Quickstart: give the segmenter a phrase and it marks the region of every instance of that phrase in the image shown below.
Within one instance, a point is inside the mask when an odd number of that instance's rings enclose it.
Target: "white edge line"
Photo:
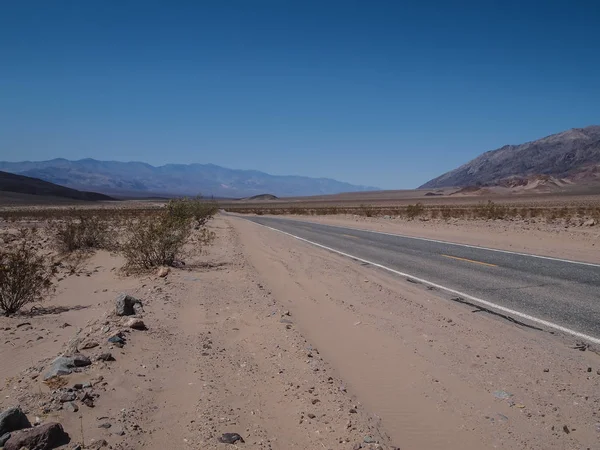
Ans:
[[[596,338],[585,334],[539,318],[487,301],[429,281],[388,267],[335,249],[323,245],[275,228],[245,219],[260,226],[283,234],[324,249],[355,260],[360,261],[401,276],[410,278],[419,282],[459,296],[480,304],[530,321],[594,343],[600,345],[600,338]]]
[[[581,265],[596,267],[600,268],[600,264],[564,259],[527,253],[517,252],[499,249],[466,244],[420,237],[398,234],[366,229],[331,224],[327,224],[305,220],[300,220],[288,218],[276,217],[267,217],[270,218],[284,220],[294,222],[328,226],[343,229],[353,230],[405,238],[458,246],[483,250],[503,253],[555,261]]]

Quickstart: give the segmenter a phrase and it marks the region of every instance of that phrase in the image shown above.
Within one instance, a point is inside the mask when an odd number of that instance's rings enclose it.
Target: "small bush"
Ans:
[[[424,206],[420,203],[418,203],[414,205],[408,205],[406,211],[407,216],[409,219],[413,219],[416,217],[420,216],[424,211]]]
[[[218,211],[218,205],[214,202],[203,201],[200,196],[195,198],[190,198],[176,199],[169,201],[166,207],[169,215],[176,219],[185,221],[191,218],[195,223],[196,228],[204,226]]]
[[[48,292],[52,286],[51,281],[53,273],[46,265],[43,257],[38,255],[33,249],[26,238],[17,248],[10,250],[0,250],[0,308],[5,316],[9,316],[21,310],[22,306],[42,300],[44,294]]]
[[[191,218],[173,214],[169,211],[161,213],[153,217],[142,217],[136,220],[129,221],[126,226],[126,237],[121,249],[127,261],[127,267],[136,270],[147,270],[161,266],[171,266],[180,257],[184,246],[191,233]]]
[[[108,222],[95,216],[80,216],[77,218],[71,217],[67,217],[65,221],[54,225],[55,239],[56,246],[60,251],[67,252],[72,252],[77,250],[96,249],[103,249],[111,247]]]
[[[359,215],[361,215],[367,217],[373,217],[376,213],[376,211],[374,207],[370,205],[362,204],[361,204],[358,211]]]

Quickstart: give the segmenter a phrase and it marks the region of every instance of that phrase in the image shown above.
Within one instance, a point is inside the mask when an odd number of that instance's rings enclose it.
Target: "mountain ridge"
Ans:
[[[137,161],[105,161],[88,158],[73,160],[56,158],[51,160],[43,161],[0,162],[0,170],[36,178],[77,189],[93,190],[111,195],[121,194],[146,196],[161,195],[195,195],[199,194],[233,198],[246,197],[267,193],[279,196],[296,196],[330,194],[352,191],[379,190],[375,187],[354,185],[328,178],[318,178],[290,175],[272,175],[257,170],[243,169],[231,169],[212,164],[167,164],[156,166]]]
[[[0,192],[7,192],[45,197],[55,197],[85,201],[98,201],[115,200],[114,198],[100,193],[85,191],[81,191],[55,184],[36,178],[0,171]]]
[[[595,174],[594,168],[600,164],[600,125],[592,125],[584,128],[574,128],[521,144],[517,145],[506,145],[494,150],[487,151],[470,161],[423,184],[420,188],[428,189],[454,186],[458,187],[478,185],[495,185],[504,180],[514,177],[534,177],[540,175],[549,175],[559,178],[574,179],[580,182],[585,181],[581,174]],[[594,175],[588,179],[597,179]]]

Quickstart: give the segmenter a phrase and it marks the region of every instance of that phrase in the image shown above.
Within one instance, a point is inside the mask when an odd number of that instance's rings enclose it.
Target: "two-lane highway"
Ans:
[[[600,344],[600,265],[556,259],[430,240],[280,218],[266,217],[246,217],[246,219],[330,250],[370,263],[387,270],[431,284],[489,308],[515,315],[519,318],[562,331]]]

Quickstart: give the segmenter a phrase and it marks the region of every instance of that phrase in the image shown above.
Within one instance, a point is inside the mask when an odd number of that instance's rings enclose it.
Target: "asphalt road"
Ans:
[[[407,237],[389,235],[346,228],[271,217],[245,217],[249,220],[387,267],[469,295],[561,326],[600,340],[600,266],[582,264],[503,252]]]

